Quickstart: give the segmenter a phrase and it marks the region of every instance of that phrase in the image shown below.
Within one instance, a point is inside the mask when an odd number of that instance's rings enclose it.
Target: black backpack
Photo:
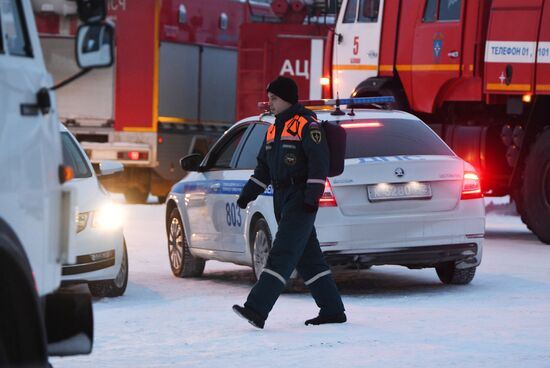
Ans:
[[[346,132],[344,128],[337,124],[326,121],[322,121],[321,124],[324,130],[330,153],[330,161],[328,178],[340,175],[344,170],[344,166],[346,147]]]

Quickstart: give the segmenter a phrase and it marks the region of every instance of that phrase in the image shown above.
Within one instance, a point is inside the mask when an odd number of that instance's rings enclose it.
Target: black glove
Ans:
[[[304,202],[303,205],[303,209],[304,211],[309,213],[313,213],[317,212],[318,208],[318,205],[313,205]]]
[[[237,202],[238,207],[242,208],[240,209],[245,209],[250,201],[250,200],[248,197],[244,196],[241,194],[238,199]]]

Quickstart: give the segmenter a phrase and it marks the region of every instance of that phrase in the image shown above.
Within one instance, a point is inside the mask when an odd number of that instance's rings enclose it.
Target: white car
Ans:
[[[481,261],[485,224],[485,213],[479,178],[473,166],[461,159],[425,124],[415,116],[401,111],[367,109],[343,110],[344,114],[337,115],[325,110],[316,112],[319,120],[339,124],[346,129],[347,137],[345,168],[341,175],[327,180],[315,224],[323,253],[329,264],[367,268],[374,265],[400,265],[412,268],[434,267],[442,283],[467,284],[472,280]],[[192,173],[173,186],[166,203],[166,225],[170,266],[173,273],[178,277],[201,276],[206,260],[212,259],[251,266],[258,278],[265,263],[277,226],[273,210],[271,186],[243,211],[236,204],[238,195],[256,167],[256,157],[269,126],[274,123],[274,116],[264,115],[243,119],[230,128],[212,148],[204,159],[198,155],[186,156],[180,164]]]
[[[77,204],[79,212],[77,216],[77,233],[75,239],[77,264],[64,265],[62,269],[62,284],[87,283],[93,296],[100,297],[116,297],[124,294],[128,280],[128,257],[122,229],[123,213],[121,207],[112,201],[106,191],[99,182],[91,163],[75,138],[64,126],[60,125],[64,164],[73,168],[74,172],[73,184],[77,190]],[[122,164],[115,161],[102,161],[99,165],[98,173],[102,176],[114,174],[123,170]]]

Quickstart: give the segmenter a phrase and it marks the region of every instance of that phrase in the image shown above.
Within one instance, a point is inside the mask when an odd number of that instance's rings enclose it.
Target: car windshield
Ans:
[[[75,178],[87,178],[92,176],[92,173],[88,164],[87,163],[75,141],[68,132],[61,132],[62,141],[63,159],[64,165],[69,166],[73,168]]]
[[[376,120],[363,120],[345,121],[340,123],[346,130],[347,135],[346,158],[411,155],[447,155],[456,156],[432,130],[419,120],[405,119],[384,119]]]

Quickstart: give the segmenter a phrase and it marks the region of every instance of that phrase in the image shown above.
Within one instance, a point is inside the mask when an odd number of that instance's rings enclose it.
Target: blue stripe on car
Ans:
[[[247,182],[247,180],[202,180],[204,181],[181,182],[174,185],[171,192],[182,194],[186,193],[201,192],[211,194],[240,195],[242,189]],[[273,190],[270,184],[262,195],[267,196],[273,196]],[[215,187],[214,184],[220,184],[220,187]]]

